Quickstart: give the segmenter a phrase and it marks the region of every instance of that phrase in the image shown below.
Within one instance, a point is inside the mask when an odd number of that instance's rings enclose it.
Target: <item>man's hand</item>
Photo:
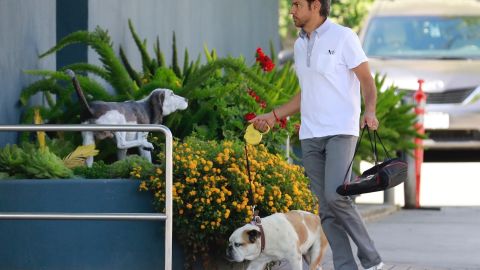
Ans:
[[[377,130],[379,126],[379,122],[377,118],[376,119],[376,114],[373,112],[365,112],[361,119],[360,125],[362,129],[366,124],[370,129],[374,130]]]
[[[249,122],[254,124],[254,127],[258,130],[262,132],[266,132],[268,129],[269,128],[273,128],[274,125],[276,121],[276,119],[273,113],[274,112],[270,112],[265,114],[259,115],[249,121]]]

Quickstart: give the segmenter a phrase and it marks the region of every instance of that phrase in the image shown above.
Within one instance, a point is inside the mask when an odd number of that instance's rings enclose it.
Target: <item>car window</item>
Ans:
[[[442,58],[446,59],[469,58],[480,58],[480,16],[451,17],[431,16],[383,16],[372,18],[369,23],[363,43],[364,48],[368,56],[372,57],[393,58]]]

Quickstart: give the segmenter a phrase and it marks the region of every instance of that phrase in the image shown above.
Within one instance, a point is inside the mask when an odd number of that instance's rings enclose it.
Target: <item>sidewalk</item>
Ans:
[[[391,207],[382,205],[367,205],[359,204],[359,209],[367,221],[367,228],[385,263],[383,270],[480,270],[480,259],[477,255],[480,244],[480,207],[443,207],[439,210],[427,210],[423,209],[407,210],[399,209],[391,213]],[[327,250],[322,270],[333,270],[331,251]],[[356,255],[356,246],[352,245]]]
[[[367,224],[367,227],[369,222],[374,222],[397,211],[401,208],[395,205],[381,204],[372,204],[358,203],[357,207],[364,220]],[[400,266],[402,265],[390,265],[386,264],[383,270],[426,270],[423,268],[412,268],[412,266],[406,265]],[[334,270],[331,258],[331,252],[328,248],[327,254],[323,261],[325,262],[322,265],[322,270]],[[306,267],[304,265],[304,270]]]
[[[357,207],[365,222],[372,222],[391,214],[395,212],[400,209],[400,207],[396,205],[380,204],[373,204],[359,203],[358,202]]]

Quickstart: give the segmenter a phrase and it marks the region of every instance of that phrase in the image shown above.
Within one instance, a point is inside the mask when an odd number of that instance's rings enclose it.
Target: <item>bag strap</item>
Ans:
[[[367,129],[367,131],[370,143],[372,150],[372,151],[374,158],[375,166],[378,165],[378,155],[376,141],[375,133],[374,132],[373,142],[371,135],[370,130],[367,125],[366,127],[365,125],[364,130]],[[354,156],[356,155],[356,151],[355,150]],[[361,139],[360,137],[359,141]]]
[[[359,148],[361,141],[362,140],[365,129],[366,128],[363,128],[361,133],[356,145],[355,149],[354,154],[350,163],[348,167],[347,168],[344,178],[344,185],[347,185],[347,176],[350,169],[352,167],[355,156]]]
[[[377,138],[380,143],[383,149],[385,154],[388,159],[391,159],[390,155],[389,155],[387,150],[380,137],[377,131],[375,129],[374,132],[374,137],[376,137],[375,142]]]
[[[386,156],[390,159],[390,157],[386,148],[381,140],[381,139],[376,129],[373,132],[373,141],[371,135],[370,130],[366,124],[365,126],[362,130],[361,134],[355,148],[354,154],[350,163],[348,167],[347,168],[344,178],[344,185],[346,186],[348,182],[347,183],[347,179],[348,173],[351,168],[352,167],[355,156],[358,150],[365,131],[366,129],[368,134],[368,135],[370,142],[370,143],[374,157],[375,165],[379,164],[378,163],[378,156],[377,141],[377,137],[380,144],[381,144]]]

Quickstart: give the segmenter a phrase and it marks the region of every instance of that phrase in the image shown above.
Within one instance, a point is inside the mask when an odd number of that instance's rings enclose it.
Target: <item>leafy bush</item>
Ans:
[[[68,77],[63,71],[68,68],[77,72],[80,83],[85,91],[88,100],[121,101],[128,99],[139,99],[150,93],[153,89],[161,87],[171,89],[190,100],[189,108],[185,111],[168,116],[165,123],[176,137],[183,138],[195,131],[200,136],[206,139],[225,139],[240,138],[245,125],[244,116],[248,113],[261,113],[287,101],[289,97],[299,90],[297,79],[293,72],[291,63],[274,70],[274,51],[272,45],[270,58],[257,49],[257,61],[248,66],[243,57],[218,59],[215,50],[210,51],[205,47],[206,64],[200,65],[200,55],[195,62],[190,62],[188,51],[185,50],[183,69],[178,65],[176,42],[174,34],[172,48],[173,52],[172,65],[167,67],[157,39],[154,49],[156,58],[151,58],[146,48],[146,42],[142,42],[129,20],[130,30],[142,58],[142,71],[134,71],[120,46],[119,59],[115,54],[107,31],[97,27],[93,32],[81,31],[75,32],[62,39],[58,44],[40,56],[45,57],[71,44],[78,43],[86,43],[100,55],[101,67],[85,63],[74,64],[57,71],[39,70],[26,72],[30,74],[42,76],[44,78],[24,88],[21,97],[21,103],[27,107],[21,122],[32,123],[34,110],[40,110],[42,118],[49,123],[80,123],[80,103],[72,101],[73,88]],[[293,117],[283,130],[272,135],[265,142],[266,146],[275,151],[281,151],[286,138],[294,132],[293,123],[298,122],[298,117]],[[28,100],[37,92],[43,92],[48,102],[46,106],[38,106],[28,107]],[[89,77],[81,75],[87,73],[94,74],[106,81],[114,88],[114,95],[110,94],[98,83]],[[111,144],[99,144],[101,159],[111,154]],[[252,91],[263,103],[251,97]],[[80,141],[78,135],[71,139],[78,143]]]
[[[0,150],[0,171],[4,172],[9,175],[4,175],[5,178],[15,177],[20,178],[34,178],[38,179],[57,178],[68,178],[73,176],[72,171],[67,168],[63,163],[62,159],[61,159],[47,148],[41,149],[33,144],[25,143],[20,147],[13,145],[8,145]]]
[[[32,143],[23,143],[19,146],[15,145],[8,145],[0,149],[0,179],[6,179],[17,178],[22,179],[26,178],[39,179],[51,179],[80,177],[92,179],[97,179],[132,178],[131,172],[140,165],[146,171],[153,172],[158,166],[151,163],[144,158],[136,155],[131,155],[122,160],[117,161],[111,164],[106,164],[102,161],[94,162],[91,168],[84,166],[78,166],[71,169],[68,168],[68,158],[60,158],[69,156],[72,146],[61,140],[49,140],[47,147],[40,147]]]
[[[94,162],[91,168],[83,166],[74,168],[73,171],[75,175],[83,177],[89,179],[106,179],[125,178],[129,178],[133,177],[132,172],[138,167],[142,167],[144,171],[152,173],[158,166],[151,163],[144,158],[137,155],[128,155],[125,159],[114,162],[111,164],[107,164],[102,161]]]
[[[252,208],[251,189],[261,216],[266,216],[278,212],[286,212],[292,209],[301,209],[312,212],[317,212],[316,200],[308,188],[309,181],[304,174],[303,168],[288,163],[282,156],[269,153],[265,145],[248,146],[248,155],[252,182],[250,182],[246,166],[244,143],[237,141],[206,141],[193,137],[188,137],[182,142],[178,140],[174,141],[173,188],[175,234],[183,245],[191,262],[204,257],[207,253],[214,254],[219,250],[223,252],[225,245],[225,241],[235,228],[251,221],[252,215]],[[143,180],[142,188],[150,191],[154,194],[156,206],[160,211],[164,211],[165,199],[165,187],[163,171],[158,169],[155,174],[144,173],[143,169],[139,167],[132,174]],[[159,159],[163,161],[164,155],[160,154]],[[219,247],[215,250],[210,250],[210,247]]]

